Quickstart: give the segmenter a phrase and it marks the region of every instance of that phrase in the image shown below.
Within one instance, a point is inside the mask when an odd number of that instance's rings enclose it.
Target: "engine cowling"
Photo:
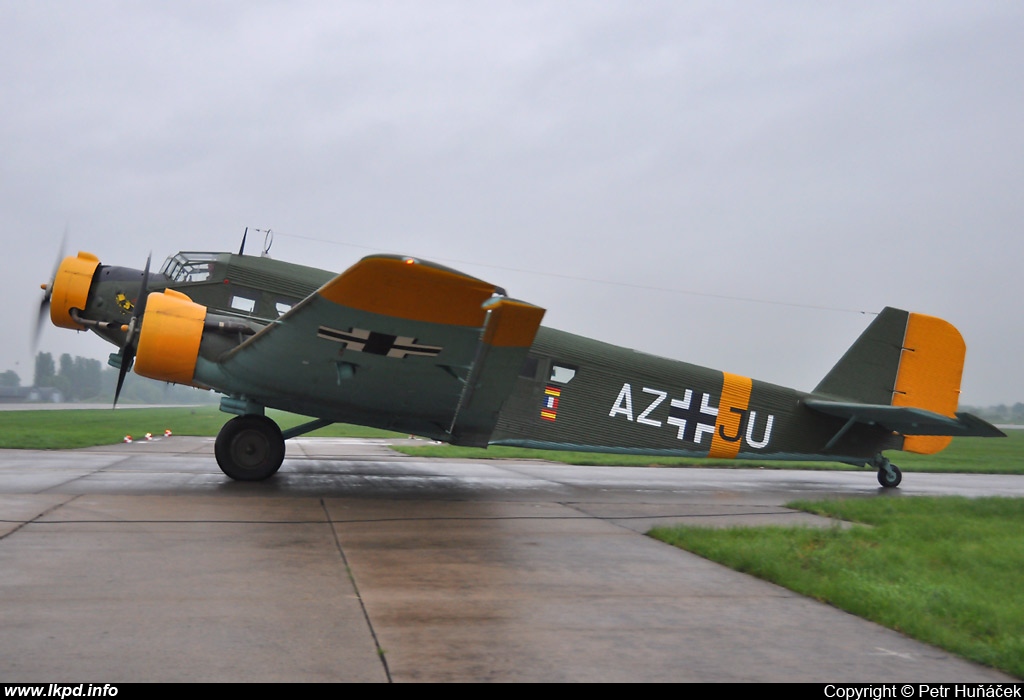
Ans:
[[[90,290],[95,272],[100,264],[99,259],[91,253],[80,252],[74,257],[68,256],[62,261],[52,282],[50,301],[50,319],[55,326],[75,330],[84,330],[85,326],[75,321],[71,315],[71,309],[84,310],[87,306]]]
[[[192,384],[207,312],[207,308],[192,301],[186,294],[170,289],[160,292],[154,292],[148,296],[139,336],[135,365],[135,373],[154,379],[186,385]]]

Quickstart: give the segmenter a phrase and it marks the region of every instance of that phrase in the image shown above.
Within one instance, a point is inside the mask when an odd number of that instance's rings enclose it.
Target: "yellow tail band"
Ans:
[[[893,396],[892,405],[922,408],[954,419],[958,406],[962,373],[966,350],[966,345],[959,331],[951,324],[941,319],[921,314],[911,313],[908,319]],[[933,454],[947,447],[953,438],[946,436],[906,436],[903,450],[923,454]]]

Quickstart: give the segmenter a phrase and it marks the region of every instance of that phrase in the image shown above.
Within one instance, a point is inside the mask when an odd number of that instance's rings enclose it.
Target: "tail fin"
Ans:
[[[923,409],[956,420],[966,346],[961,335],[954,326],[941,319],[886,307],[816,388],[814,393],[836,399],[866,404],[885,405]],[[938,452],[949,444],[951,437],[931,435],[907,435],[904,440],[903,450],[927,454]]]
[[[869,404],[891,405],[901,359],[902,349],[910,314],[904,311],[887,307],[880,313],[813,391],[831,398]]]

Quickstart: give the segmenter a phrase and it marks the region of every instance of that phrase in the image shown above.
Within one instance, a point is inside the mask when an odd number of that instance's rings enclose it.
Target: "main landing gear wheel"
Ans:
[[[267,479],[276,473],[282,464],[285,452],[284,439],[280,430],[275,422],[263,416],[255,415],[237,416],[225,424],[220,431],[215,441],[215,454],[218,464],[224,473],[233,479],[243,481],[259,481]]]
[[[887,488],[895,488],[901,483],[902,477],[901,469],[891,463],[879,468],[877,475],[878,481],[881,486]]]

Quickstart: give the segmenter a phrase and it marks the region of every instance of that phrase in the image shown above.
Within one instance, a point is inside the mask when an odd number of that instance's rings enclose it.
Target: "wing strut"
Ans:
[[[544,309],[530,304],[505,297],[493,297],[483,305],[486,315],[481,326],[479,340],[447,432],[451,444],[470,446],[486,446],[496,424],[502,405],[514,388],[544,313]]]
[[[857,417],[852,414],[846,422],[828,442],[823,449],[823,453],[827,454],[832,447],[855,425],[857,421]]]
[[[485,343],[488,327],[492,323],[493,312],[488,310],[480,333],[480,337],[461,392],[452,417],[452,421],[446,431],[449,435],[453,435],[463,406],[470,402],[480,373],[480,369],[485,363],[488,352],[490,346]]]

